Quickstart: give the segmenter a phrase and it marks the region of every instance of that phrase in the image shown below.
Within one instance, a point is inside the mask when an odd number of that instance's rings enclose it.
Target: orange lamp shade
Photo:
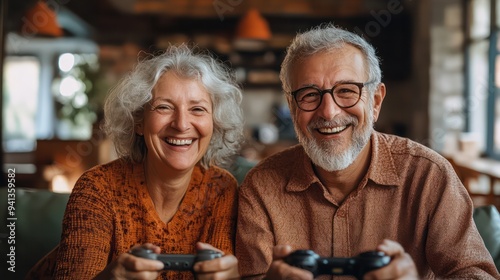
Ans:
[[[239,22],[237,26],[236,35],[236,39],[246,39],[265,40],[269,40],[272,35],[268,23],[265,18],[263,18],[257,9],[251,9],[247,11],[247,12]]]
[[[22,29],[21,31],[22,35],[41,35],[58,37],[63,35],[63,31],[59,25],[57,19],[57,15],[45,2],[41,1],[37,1],[35,5],[30,9],[26,13],[22,19],[23,23]]]

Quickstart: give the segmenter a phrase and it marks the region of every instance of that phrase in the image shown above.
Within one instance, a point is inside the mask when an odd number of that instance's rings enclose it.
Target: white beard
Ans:
[[[345,118],[329,121],[323,120],[325,119],[316,120],[308,125],[307,129],[311,132],[317,128],[327,126],[331,127],[336,126],[351,125],[354,131],[353,130],[352,142],[347,149],[343,150],[340,148],[346,146],[345,143],[340,143],[339,140],[328,140],[318,141],[313,138],[309,138],[300,130],[295,121],[294,122],[295,129],[299,141],[303,146],[306,153],[311,159],[314,164],[329,172],[342,170],[351,165],[368,142],[373,131],[373,109],[370,109],[368,121],[364,127],[358,127],[358,121],[354,116],[349,116]]]

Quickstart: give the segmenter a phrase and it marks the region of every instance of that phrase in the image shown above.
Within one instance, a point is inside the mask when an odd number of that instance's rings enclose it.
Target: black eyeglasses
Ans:
[[[361,97],[363,87],[374,82],[361,83],[357,82],[342,82],[335,85],[330,89],[323,90],[315,86],[309,86],[301,88],[291,92],[290,93],[294,98],[299,108],[304,111],[315,111],[321,104],[324,94],[331,93],[334,101],[340,108],[349,108],[355,106],[359,101]]]

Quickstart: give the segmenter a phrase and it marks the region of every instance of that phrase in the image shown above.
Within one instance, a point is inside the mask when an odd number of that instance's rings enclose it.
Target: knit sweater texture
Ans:
[[[156,211],[146,186],[143,164],[134,164],[124,159],[119,159],[107,164],[95,167],[84,173],[76,184],[71,194],[64,217],[62,238],[57,251],[55,279],[91,279],[122,253],[128,252],[133,245],[151,243],[159,246],[164,254],[194,254],[196,241],[208,243],[228,254],[233,254],[236,211],[236,195],[237,183],[233,176],[225,170],[217,167],[206,169],[196,165],[186,193],[176,213],[168,223],[162,221]],[[158,279],[194,279],[194,275],[190,272],[163,271]]]

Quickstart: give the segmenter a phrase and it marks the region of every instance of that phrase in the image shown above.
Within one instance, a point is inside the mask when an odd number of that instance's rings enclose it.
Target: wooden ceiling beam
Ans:
[[[219,17],[222,20],[227,17],[239,17],[245,13],[249,8],[255,8],[259,10],[261,14],[270,16],[291,15],[313,17],[350,17],[364,15],[368,13],[375,6],[374,3],[378,3],[378,6],[383,7],[386,1],[377,1],[355,0],[343,1],[321,0],[254,0],[250,1],[246,0],[184,0],[128,0],[129,6],[125,8],[133,13],[144,14],[160,14],[174,16],[201,18],[215,18]],[[113,3],[121,0],[109,0]],[[120,8],[124,8],[123,1]]]

